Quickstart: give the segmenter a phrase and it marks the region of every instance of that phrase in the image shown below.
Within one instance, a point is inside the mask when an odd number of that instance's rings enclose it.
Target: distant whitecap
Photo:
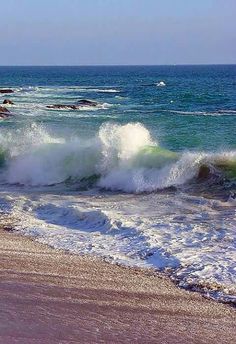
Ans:
[[[155,86],[160,87],[165,87],[166,85],[164,81],[161,81],[155,84],[157,85]]]

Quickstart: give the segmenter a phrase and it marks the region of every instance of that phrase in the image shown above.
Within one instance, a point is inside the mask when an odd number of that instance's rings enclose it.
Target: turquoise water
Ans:
[[[122,124],[132,121],[141,121],[161,143],[164,147],[175,150],[192,149],[203,149],[214,150],[229,147],[235,148],[234,131],[235,123],[236,97],[235,93],[236,85],[236,66],[166,66],[162,67],[43,67],[16,67],[0,67],[1,87],[8,86],[22,87],[23,91],[13,95],[11,97],[21,103],[44,104],[59,102],[72,103],[82,98],[95,99],[100,102],[106,102],[114,105],[107,111],[99,111],[94,118],[88,116],[80,117],[79,126],[75,112],[68,121],[68,114],[59,117],[54,113],[44,111],[31,113],[35,116],[34,120],[39,121],[48,126],[54,126],[54,131],[67,120],[67,127],[72,133],[83,132],[86,137],[89,132],[97,131],[100,125],[104,122],[111,119]],[[100,89],[120,91],[118,93],[109,93],[95,92],[96,88]],[[156,84],[161,81],[165,81],[166,87],[157,87]],[[40,90],[28,89],[29,86],[34,87],[43,86]],[[20,121],[28,120],[28,117],[21,116]],[[63,88],[63,86],[70,87],[78,86],[78,89],[72,88]]]
[[[10,94],[0,94],[0,103],[5,99],[11,99],[15,105],[6,105],[13,115],[0,121],[0,172],[1,194],[0,203],[3,224],[8,218],[14,218],[18,230],[36,237],[39,241],[80,254],[98,255],[112,262],[155,268],[169,275],[182,286],[194,288],[211,297],[226,301],[235,301],[236,264],[235,241],[236,142],[235,138],[236,120],[236,66],[221,66],[59,67],[0,67],[0,88],[11,88],[14,92]],[[80,100],[96,101],[95,105],[81,105]],[[65,105],[65,108],[47,108],[54,104]]]

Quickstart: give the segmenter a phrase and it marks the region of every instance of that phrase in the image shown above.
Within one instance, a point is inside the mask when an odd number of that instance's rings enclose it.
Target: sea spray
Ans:
[[[11,158],[8,163],[8,169],[6,173],[7,182],[28,185],[48,185],[62,182],[70,178],[75,178],[79,179],[98,175],[102,176],[108,174],[119,166],[128,167],[132,167],[132,162],[139,151],[143,146],[154,144],[147,129],[140,124],[136,123],[122,126],[114,124],[106,124],[101,127],[97,135],[89,140],[76,138],[69,140],[62,138],[56,138],[49,135],[41,126],[38,129],[36,125],[24,131],[19,131],[14,135],[7,139],[4,145],[8,147]],[[17,141],[21,142],[17,149],[15,143]]]
[[[160,147],[157,142],[152,139],[149,131],[141,123],[130,123],[123,125],[111,123],[103,124],[95,136],[87,139],[77,137],[69,138],[52,136],[40,125],[34,124],[24,129],[18,129],[13,133],[8,132],[4,137],[0,136],[0,146],[3,153],[2,159],[5,163],[5,169],[1,174],[1,180],[11,184],[19,184],[33,186],[58,184],[69,180],[80,184],[82,179],[83,185],[87,179],[91,187],[91,180],[97,186],[105,189],[136,193],[154,191],[172,186],[181,186],[197,177],[202,166],[206,166],[210,170],[214,170],[234,179],[236,162],[236,152],[232,151],[219,153],[189,152],[176,153]]]
[[[109,124],[109,123],[102,126],[99,131],[98,136],[101,142],[103,158],[101,166],[101,171],[107,173],[105,172],[110,172],[113,168],[117,168],[117,166],[124,167],[132,167],[134,159],[141,149],[146,146],[153,145],[157,145],[157,143],[151,140],[151,137],[149,132],[144,126],[139,123],[129,123],[123,126],[115,124]]]

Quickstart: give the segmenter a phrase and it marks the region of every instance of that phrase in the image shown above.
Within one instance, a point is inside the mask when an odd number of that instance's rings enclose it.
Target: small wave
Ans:
[[[165,87],[166,85],[167,84],[163,81],[161,81],[155,84],[157,85],[155,86],[160,87]]]
[[[104,93],[120,93],[120,91],[115,89],[106,89],[90,88],[84,88],[86,89],[81,89],[78,91],[85,92],[89,92]]]
[[[189,111],[173,110],[162,110],[163,112],[167,112],[183,115],[206,115],[206,112],[200,111]]]
[[[43,110],[45,109],[45,105],[43,104],[31,102],[30,103],[18,102],[11,105],[6,105],[9,106],[14,109],[18,109],[27,110],[25,111],[30,110]]]
[[[99,211],[83,211],[74,206],[62,207],[56,206],[52,204],[41,204],[41,205],[33,209],[35,215],[38,219],[43,220],[48,223],[64,227],[70,229],[77,229],[89,231],[98,231],[102,232],[110,230],[112,226],[109,219],[103,212]]]
[[[229,110],[225,109],[223,110],[217,110],[216,112],[220,114],[236,114],[236,110],[227,109]]]
[[[130,97],[119,96],[115,96],[116,99],[124,100],[128,100],[129,98]]]
[[[211,112],[207,111],[191,111],[173,110],[162,110],[163,112],[167,112],[182,115],[200,116],[227,116],[236,115],[236,111],[232,110],[216,110]]]
[[[105,93],[120,93],[120,91],[116,89],[110,88],[95,88],[91,87],[87,86],[89,87],[76,87],[68,89],[66,90],[71,90],[81,92],[88,92]]]
[[[48,105],[44,103],[36,103],[32,102],[28,103],[22,102],[18,102],[12,105],[7,106],[17,110],[25,110],[27,111],[22,111],[22,115],[30,115],[34,116],[35,115],[34,110],[38,111],[38,110],[46,112],[47,111],[57,111],[61,112],[66,111],[71,111],[71,105],[66,106],[66,105],[62,108],[56,109],[58,108],[50,108],[52,109],[47,108]],[[113,104],[105,102],[103,103],[99,103],[95,106],[88,106],[90,105],[80,106],[78,105],[77,111],[90,111],[105,110],[110,108],[114,105]],[[32,112],[28,113],[30,112],[28,111],[34,111]]]
[[[82,106],[78,109],[81,111],[94,111],[103,109],[104,110],[111,108],[113,105],[114,104],[106,103],[100,103],[102,104],[98,104],[96,107],[92,106]]]
[[[28,86],[26,87],[20,87],[16,89],[18,92],[27,92],[25,93],[29,92],[33,92],[38,91],[41,89],[37,86]]]
[[[38,97],[40,93],[43,96],[47,95],[49,97],[53,93],[59,93],[78,92],[93,92],[100,93],[98,92],[105,93],[120,93],[120,90],[114,89],[116,88],[103,87],[81,86],[61,86],[57,87],[53,86],[51,87],[45,86],[28,86],[26,87],[12,87],[13,91],[18,93],[20,92],[24,94],[29,94],[29,95],[33,93],[37,94]]]
[[[96,88],[82,87],[78,87],[76,88],[67,88],[55,90],[53,90],[51,91],[58,92],[58,91],[61,92],[65,93],[72,92],[74,93],[79,92],[88,93],[92,92],[99,93],[120,93],[120,91],[115,89],[104,89]]]

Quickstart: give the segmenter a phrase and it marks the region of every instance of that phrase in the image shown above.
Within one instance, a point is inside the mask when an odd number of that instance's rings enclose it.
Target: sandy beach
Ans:
[[[0,344],[236,344],[236,46],[236,0],[169,1],[165,0],[74,1],[58,0],[25,1],[10,0],[1,2],[0,107]]]
[[[38,243],[27,237],[1,230],[0,237],[1,282],[0,287],[0,343],[8,344],[15,343],[123,343],[222,343],[229,344],[235,342],[235,333],[236,325],[235,310],[229,306],[207,300],[198,294],[179,289],[172,282],[165,278],[155,276],[150,272],[116,266],[99,260],[73,255],[59,251]]]

